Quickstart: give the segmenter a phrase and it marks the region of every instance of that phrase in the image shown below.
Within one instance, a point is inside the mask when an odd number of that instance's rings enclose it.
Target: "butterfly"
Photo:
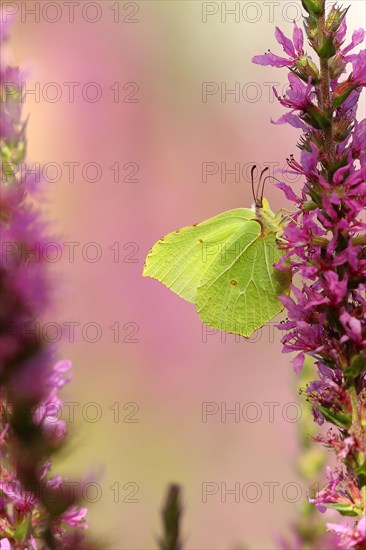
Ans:
[[[143,271],[143,276],[155,278],[182,298],[195,304],[200,319],[208,326],[221,331],[238,334],[248,339],[257,330],[283,310],[283,306],[277,297],[281,294],[289,293],[291,277],[290,272],[276,269],[273,265],[279,261],[284,253],[279,247],[279,242],[283,233],[285,218],[280,212],[275,213],[271,210],[268,202],[263,196],[265,180],[270,177],[262,178],[268,167],[262,170],[256,192],[254,188],[254,176],[257,166],[253,166],[251,171],[252,189],[254,200],[253,208],[240,208],[227,211],[205,221],[182,228],[168,234],[157,242],[147,255]]]

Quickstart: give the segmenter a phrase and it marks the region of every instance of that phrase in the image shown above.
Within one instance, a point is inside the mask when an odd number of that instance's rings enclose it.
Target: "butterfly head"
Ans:
[[[262,234],[275,233],[277,234],[282,232],[283,228],[283,223],[280,215],[273,212],[270,207],[268,200],[263,196],[265,183],[268,178],[274,178],[274,176],[268,175],[264,177],[264,175],[270,167],[267,167],[262,170],[256,189],[255,188],[254,180],[255,172],[257,168],[255,164],[251,170],[252,191],[254,200],[253,208],[256,214],[256,219],[260,224],[262,228]]]
[[[269,201],[264,197],[262,197],[261,200],[261,206],[256,206],[258,210],[259,209],[263,209],[265,211],[270,210],[270,208]]]

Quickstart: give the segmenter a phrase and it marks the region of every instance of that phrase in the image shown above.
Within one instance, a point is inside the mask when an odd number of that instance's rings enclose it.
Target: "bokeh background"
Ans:
[[[54,232],[66,246],[59,259],[52,246],[47,252],[54,260],[55,308],[47,317],[49,338],[58,340],[58,357],[73,360],[73,383],[64,391],[72,441],[54,467],[72,478],[92,474],[99,484],[86,491],[92,532],[101,538],[105,549],[153,549],[160,531],[159,514],[167,484],[173,481],[184,485],[184,536],[188,550],[214,550],[234,548],[273,549],[277,535],[286,533],[296,516],[297,500],[306,499],[306,488],[296,472],[299,409],[294,406],[298,389],[287,355],[281,355],[280,333],[270,324],[248,341],[204,330],[194,308],[158,283],[141,275],[145,256],[154,242],[166,233],[235,207],[247,207],[253,202],[248,177],[251,164],[281,169],[288,155],[296,152],[297,131],[270,123],[284,111],[274,100],[270,86],[284,87],[287,71],[251,65],[251,57],[268,49],[280,52],[273,35],[276,24],[289,35],[292,31],[292,20],[301,18],[301,1],[251,2],[149,1],[127,2],[74,2],[74,16],[66,2],[27,2],[2,2],[4,9],[17,12],[8,49],[8,60],[27,69],[26,110],[29,114],[29,160],[44,167],[44,209]],[[353,0],[348,20],[350,29],[358,28],[366,18],[364,2]],[[284,206],[283,195],[270,184],[265,192],[274,210]],[[240,502],[224,491],[240,483]],[[202,422],[202,407],[211,402],[214,413]],[[204,483],[217,493],[203,498]],[[240,407],[240,419],[224,411]],[[302,181],[294,179],[293,186],[299,190]],[[205,176],[205,162],[213,174]],[[268,484],[275,484],[273,499]],[[235,168],[240,174],[224,173]]]

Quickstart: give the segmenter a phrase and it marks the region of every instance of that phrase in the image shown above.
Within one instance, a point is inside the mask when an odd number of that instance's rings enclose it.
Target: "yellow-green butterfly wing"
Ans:
[[[266,202],[260,212],[249,209],[235,209],[221,214],[201,223],[183,228],[167,235],[153,246],[146,259],[143,275],[152,277],[159,281],[186,300],[195,303],[199,316],[204,323],[214,328],[248,337],[283,309],[277,295],[288,292],[290,282],[288,273],[276,270],[273,266],[281,257],[283,253],[277,248],[276,235],[280,227],[276,217]]]
[[[284,308],[278,299],[278,295],[288,292],[290,282],[288,272],[276,270],[273,266],[281,257],[283,253],[278,249],[275,234],[261,235],[261,228],[258,223],[254,222],[260,231],[255,232],[255,227],[242,235],[236,243],[235,248],[227,251],[229,258],[235,254],[235,260],[216,261],[211,268],[210,273],[206,273],[198,288],[195,302],[199,316],[203,322],[209,326],[223,331],[242,335],[248,337],[278,314]]]
[[[251,209],[235,209],[216,216],[206,221],[179,229],[167,235],[158,241],[153,247],[146,258],[143,275],[151,277],[159,281],[186,300],[195,303],[197,290],[206,272],[210,272],[211,266],[219,256],[223,246],[241,235],[248,222],[256,215]],[[252,225],[257,229],[258,223],[251,221]]]

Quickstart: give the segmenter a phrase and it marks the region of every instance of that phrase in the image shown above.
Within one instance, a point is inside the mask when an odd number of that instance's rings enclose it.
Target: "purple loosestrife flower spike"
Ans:
[[[0,128],[1,176],[0,233],[1,254],[0,259],[0,291],[2,297],[0,307],[0,445],[0,548],[27,548],[31,550],[43,549],[86,548],[76,529],[86,530],[87,525],[85,521],[86,509],[77,507],[78,493],[71,497],[67,480],[57,476],[50,477],[50,457],[61,445],[68,431],[65,422],[57,417],[63,404],[58,395],[59,390],[69,381],[70,361],[54,361],[55,352],[43,338],[34,334],[34,326],[50,302],[50,284],[45,260],[37,252],[47,241],[46,226],[39,213],[29,202],[27,197],[36,191],[38,183],[36,175],[29,176],[24,168],[26,153],[26,123],[22,118],[22,101],[20,85],[22,75],[19,69],[6,66],[2,57],[0,76],[1,99]],[[7,32],[1,16],[1,39],[6,38]]]
[[[291,155],[287,160],[290,172],[301,174],[304,187],[299,195],[282,182],[278,186],[296,209],[289,217],[281,245],[286,252],[277,267],[302,277],[302,285],[291,287],[292,295],[280,297],[289,317],[279,327],[287,332],[282,340],[284,352],[296,352],[292,365],[297,373],[302,369],[306,356],[312,357],[318,368],[319,378],[308,385],[306,395],[311,404],[315,422],[319,424],[332,424],[332,429],[312,438],[334,451],[338,464],[335,474],[328,468],[328,485],[310,500],[322,513],[330,507],[353,521],[343,520],[341,525],[328,524],[329,531],[338,536],[340,548],[366,548],[366,445],[365,440],[366,418],[366,237],[365,233],[366,183],[366,121],[357,119],[357,106],[362,87],[366,85],[365,69],[366,50],[353,51],[366,37],[363,28],[353,32],[351,43],[343,47],[346,31],[346,10],[326,5],[325,0],[303,0],[303,5],[309,15],[304,24],[309,44],[320,58],[316,65],[302,50],[303,43],[298,29],[292,43],[276,28],[276,37],[288,56],[287,60],[272,54],[253,57],[253,63],[290,68],[289,89],[284,97],[276,96],[283,106],[291,110],[275,123],[286,123],[302,131],[298,145],[301,151],[299,162]]]

